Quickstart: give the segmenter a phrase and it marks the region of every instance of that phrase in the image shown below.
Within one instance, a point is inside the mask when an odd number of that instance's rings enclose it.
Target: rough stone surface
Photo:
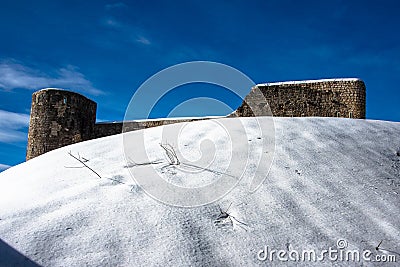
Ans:
[[[343,117],[364,119],[366,111],[365,105],[366,99],[366,91],[364,82],[357,79],[339,79],[335,80],[327,80],[303,82],[265,84],[256,85],[246,97],[242,104],[231,116],[247,117],[256,115],[257,116],[262,115],[266,112],[260,110],[268,104],[272,112],[273,116],[284,117],[300,117],[304,116],[327,117]],[[259,89],[264,97],[257,95]]]
[[[28,137],[27,160],[57,148],[82,141],[121,133],[125,131],[133,131],[168,124],[180,122],[187,122],[208,118],[171,119],[149,120],[124,122],[101,123],[95,124],[97,103],[79,94],[63,90],[53,89],[43,89],[33,94],[32,101],[30,125]],[[330,80],[321,80],[297,82],[288,82],[256,85],[245,98],[241,106],[228,117],[268,116],[291,117],[311,116],[322,117],[336,117],[365,118],[366,87],[363,81],[356,79],[334,79]]]
[[[91,100],[79,94],[63,90],[53,89],[44,89],[36,92],[32,96],[32,101],[27,151],[26,159],[28,160],[42,154],[57,148],[82,141],[88,140],[93,138],[94,127],[96,118],[96,110],[97,104]]]

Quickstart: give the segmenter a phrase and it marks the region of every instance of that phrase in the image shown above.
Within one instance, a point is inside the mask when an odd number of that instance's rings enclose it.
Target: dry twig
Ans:
[[[179,165],[180,163],[180,162],[174,149],[171,145],[167,143],[165,144],[160,143],[160,145],[164,150],[168,158],[171,165]]]
[[[94,173],[100,178],[102,178],[98,173],[86,164],[89,160],[80,157],[79,153],[78,152],[78,157],[74,155],[73,155],[71,151],[69,151],[68,154],[76,160],[80,162],[80,163],[84,165],[85,166],[75,167],[65,167],[68,168],[81,168],[85,167],[87,168]]]

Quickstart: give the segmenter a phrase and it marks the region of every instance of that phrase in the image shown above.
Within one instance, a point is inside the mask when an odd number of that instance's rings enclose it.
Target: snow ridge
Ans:
[[[258,84],[255,86],[270,86],[279,85],[298,84],[315,83],[328,82],[347,81],[362,81],[358,78],[330,78],[328,79],[309,80],[290,81],[277,82],[265,83]]]

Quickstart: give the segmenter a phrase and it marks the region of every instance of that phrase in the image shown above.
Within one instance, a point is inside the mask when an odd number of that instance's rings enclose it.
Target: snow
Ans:
[[[360,79],[358,78],[332,78],[330,79],[326,79],[310,80],[292,81],[277,82],[267,83],[258,84],[255,86],[268,86],[285,85],[296,84],[315,83],[326,82],[345,81],[360,81]]]
[[[149,121],[168,120],[183,120],[200,119],[213,119],[222,118],[226,116],[194,116],[192,117],[176,117],[160,118],[144,119],[130,120],[126,122],[133,121],[138,121],[136,122],[145,121]]]
[[[128,122],[126,123],[133,122],[139,122],[154,121],[158,121],[181,120],[197,120],[212,119],[223,118],[227,116],[193,116],[191,117],[174,117],[162,118],[142,119],[131,120],[119,121],[104,121],[96,122],[96,124],[104,124],[117,123],[121,123]]]
[[[68,91],[66,89],[53,87],[47,87],[49,88],[44,88],[37,91],[37,92],[44,91],[52,90],[63,91]]]
[[[374,248],[383,240],[381,247],[394,252],[400,252],[400,157],[396,154],[400,143],[400,123],[379,121],[332,118],[274,118],[275,132],[275,156],[269,174],[259,189],[250,195],[247,183],[241,183],[217,202],[194,208],[179,208],[166,205],[148,196],[129,174],[138,168],[127,165],[123,152],[123,136],[127,135],[134,140],[145,132],[149,143],[154,142],[147,152],[148,159],[166,159],[158,145],[160,127],[92,140],[57,149],[0,173],[0,266],[26,265],[33,266],[227,266],[285,265],[278,261],[262,262],[257,259],[257,253],[266,246],[273,249],[311,249],[320,250],[335,247],[338,239],[346,240],[350,249],[371,250],[373,255],[381,253]],[[179,135],[182,142],[175,147],[185,159],[202,162],[202,156],[230,146],[226,135],[203,121],[189,122]],[[232,126],[240,119],[250,136],[249,147],[255,154],[263,150],[263,143],[256,137],[258,133],[250,118],[215,119],[217,124],[224,120],[232,120]],[[168,179],[179,185],[191,186],[211,182],[219,176],[200,174],[192,174],[192,181],[179,173],[168,172]],[[101,175],[101,179],[86,168],[65,168],[82,166],[68,155],[68,151],[90,160],[86,163]],[[229,213],[241,222],[218,221],[221,209],[226,210],[231,203]],[[224,161],[217,152],[215,161],[223,171]],[[332,266],[331,261],[315,262],[315,266]],[[183,123],[164,126],[172,129],[182,129]],[[293,262],[288,265],[314,265],[309,262]],[[361,263],[338,262],[335,264],[360,266]],[[147,158],[136,157],[135,161],[145,162]],[[260,118],[261,123],[267,123],[269,118]],[[373,263],[363,262],[363,266],[373,266]],[[242,162],[232,162],[240,167]]]

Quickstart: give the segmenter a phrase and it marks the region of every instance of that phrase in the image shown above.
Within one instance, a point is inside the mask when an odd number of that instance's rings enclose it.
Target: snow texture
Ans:
[[[128,120],[122,121],[116,121],[108,122],[110,121],[102,122],[96,122],[96,124],[107,124],[114,123],[133,122],[139,122],[154,121],[158,121],[163,120],[161,121],[176,120],[185,120],[208,119],[214,119],[223,118],[226,116],[201,116],[203,117],[198,116],[194,116],[192,117],[175,117],[161,118],[143,119]]]
[[[255,86],[264,86],[283,85],[296,84],[315,83],[326,82],[345,81],[360,81],[360,79],[358,78],[331,78],[333,79],[328,79],[310,80],[292,81],[277,82],[267,83],[258,84]]]
[[[261,187],[253,194],[248,193],[246,185],[242,183],[219,201],[205,206],[194,208],[178,208],[165,205],[148,196],[134,181],[129,174],[130,165],[125,162],[121,134],[79,143],[52,151],[0,173],[0,266],[245,266],[272,265],[283,266],[287,264],[278,261],[262,262],[257,259],[257,253],[266,246],[275,250],[312,249],[319,250],[335,247],[338,239],[346,239],[349,249],[371,250],[374,255],[383,253],[374,249],[382,241],[381,247],[394,252],[400,252],[400,158],[397,154],[400,143],[400,123],[377,121],[330,118],[274,118],[276,139],[275,157],[269,174]],[[289,262],[289,265],[320,266],[374,266],[367,262],[307,262]],[[100,174],[101,179],[87,168],[65,168],[82,166],[79,162],[67,154],[69,152],[89,160],[85,163]],[[202,122],[190,122],[191,139],[202,133]],[[223,220],[219,207],[225,211],[232,202],[228,212],[238,220]],[[149,134],[157,132],[157,127],[144,130]],[[148,157],[159,158],[160,149]],[[208,145],[201,148],[203,153],[208,149],[216,148]],[[200,156],[193,151],[190,155],[195,158]],[[258,142],[256,138],[247,142]],[[179,127],[178,123],[169,127]]]

